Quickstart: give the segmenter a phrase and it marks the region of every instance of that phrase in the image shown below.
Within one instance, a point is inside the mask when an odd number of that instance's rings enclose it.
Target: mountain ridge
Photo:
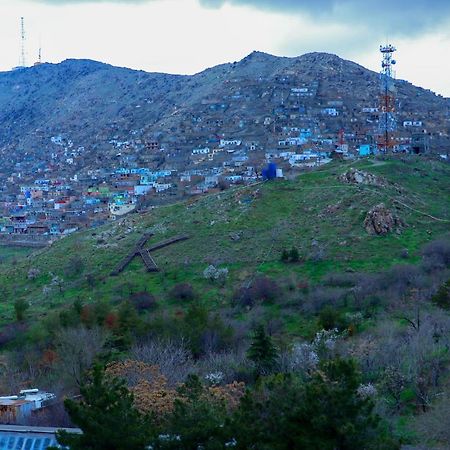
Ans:
[[[99,164],[90,160],[101,153],[106,165],[112,165],[116,151],[110,140],[128,141],[132,139],[143,142],[156,139],[164,146],[179,149],[184,157],[196,146],[207,145],[209,140],[218,136],[227,136],[258,141],[261,149],[272,149],[282,136],[282,126],[313,128],[317,134],[335,136],[343,127],[350,133],[372,132],[375,127],[366,123],[366,117],[359,113],[364,106],[377,107],[379,100],[379,74],[330,53],[313,52],[296,57],[280,57],[256,51],[237,62],[221,64],[192,75],[154,73],[119,67],[95,61],[70,59],[58,64],[47,64],[0,74],[0,166],[11,172],[17,163],[21,163],[30,158],[44,166],[49,164],[49,155],[56,149],[50,138],[60,135],[75,146],[88,149],[83,160],[76,163],[77,170]],[[405,81],[397,80],[400,121],[412,117],[424,122],[436,138],[439,145],[441,133],[448,134],[446,118],[450,102],[424,89],[416,87]],[[321,110],[336,101],[342,103],[342,115],[333,120],[324,120]],[[302,86],[309,90],[311,97],[293,97],[291,90]],[[263,123],[266,118],[281,125],[269,129]]]

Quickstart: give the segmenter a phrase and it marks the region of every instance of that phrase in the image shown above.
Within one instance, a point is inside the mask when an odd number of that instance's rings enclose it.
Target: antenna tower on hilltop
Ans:
[[[21,17],[21,53],[20,58],[19,67],[26,67],[26,54],[25,47],[26,37],[25,30],[24,17]]]
[[[378,146],[381,151],[386,152],[393,150],[396,144],[394,135],[397,127],[395,113],[396,92],[395,83],[395,73],[392,67],[397,63],[393,58],[393,53],[397,50],[392,44],[380,45],[380,51],[383,57],[382,62],[382,67],[380,75],[380,94],[379,133]]]

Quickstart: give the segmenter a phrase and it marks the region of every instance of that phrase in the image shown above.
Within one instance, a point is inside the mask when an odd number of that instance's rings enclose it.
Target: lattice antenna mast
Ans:
[[[378,145],[381,151],[387,152],[395,147],[395,142],[394,135],[397,127],[395,113],[395,97],[396,93],[395,82],[395,72],[393,67],[397,62],[393,59],[393,55],[396,49],[392,44],[380,45],[380,51],[383,57],[382,62],[382,67],[380,75],[380,103],[379,126],[379,136]]]
[[[19,66],[22,67],[26,67],[26,50],[25,52],[26,37],[25,28],[24,17],[21,17],[21,53]]]

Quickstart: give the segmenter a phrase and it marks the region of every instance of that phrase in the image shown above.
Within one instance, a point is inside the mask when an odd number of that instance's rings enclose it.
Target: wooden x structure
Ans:
[[[151,255],[151,252],[166,247],[175,243],[189,239],[189,237],[185,235],[178,236],[162,241],[147,248],[143,248],[147,242],[153,235],[153,233],[147,233],[140,238],[131,252],[124,258],[119,263],[111,273],[111,276],[117,276],[125,269],[136,256],[140,256],[142,259],[146,267],[148,272],[158,272],[159,268],[155,261]]]

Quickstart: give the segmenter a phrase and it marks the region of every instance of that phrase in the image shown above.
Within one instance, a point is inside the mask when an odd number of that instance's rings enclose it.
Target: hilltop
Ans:
[[[289,181],[263,183],[237,188],[168,206],[156,208],[145,214],[132,214],[100,228],[81,232],[59,240],[47,249],[36,251],[26,257],[2,265],[0,271],[3,299],[0,318],[3,323],[13,320],[12,300],[23,299],[31,304],[30,313],[36,317],[80,299],[87,302],[98,301],[117,302],[138,291],[148,291],[155,295],[161,310],[174,308],[170,292],[175,284],[190,283],[201,300],[213,309],[230,306],[234,291],[260,274],[283,283],[290,277],[297,283],[315,284],[327,274],[339,272],[376,272],[397,264],[414,263],[419,260],[421,250],[426,243],[445,235],[449,228],[448,200],[450,181],[450,169],[447,164],[431,159],[405,157],[380,160],[366,160],[354,163],[337,162]],[[126,256],[144,234],[153,233],[149,245],[177,235],[188,235],[190,239],[154,252],[153,256],[162,270],[158,273],[147,273],[141,259],[136,258],[124,272],[113,278],[110,273],[121,259]],[[368,211],[382,202],[401,222],[401,227],[384,236],[370,235],[363,226]],[[203,276],[203,272],[210,264],[230,271],[224,286],[211,285]],[[341,174],[348,174],[351,167],[375,177],[376,183],[362,184],[344,182]],[[287,264],[280,261],[282,251],[294,246],[299,250],[300,263]],[[295,323],[298,318],[292,317],[288,320]]]
[[[350,135],[371,132],[370,117],[361,113],[361,108],[378,106],[379,75],[357,64],[327,53],[311,53],[292,58],[274,56],[259,52],[254,52],[240,61],[219,65],[192,76],[172,75],[131,70],[87,60],[67,60],[59,64],[48,64],[0,74],[0,163],[3,170],[15,170],[17,162],[22,170],[32,164],[44,167],[52,161],[50,156],[57,148],[50,138],[60,137],[74,149],[81,147],[86,150],[73,167],[74,172],[84,167],[98,168],[117,163],[115,142],[136,140],[138,150],[140,142],[157,140],[171,150],[180,149],[185,156],[193,147],[204,144],[217,135],[257,141],[262,149],[269,147],[281,136],[283,125],[294,121],[302,126],[314,128],[333,136],[342,128]],[[432,148],[442,149],[446,142],[448,100],[399,79],[397,83],[399,120],[421,120],[432,138]],[[320,118],[320,110],[331,105],[339,105],[340,117],[334,119]],[[305,88],[309,94],[305,97],[293,96],[291,88]],[[269,127],[263,120],[271,118]]]

